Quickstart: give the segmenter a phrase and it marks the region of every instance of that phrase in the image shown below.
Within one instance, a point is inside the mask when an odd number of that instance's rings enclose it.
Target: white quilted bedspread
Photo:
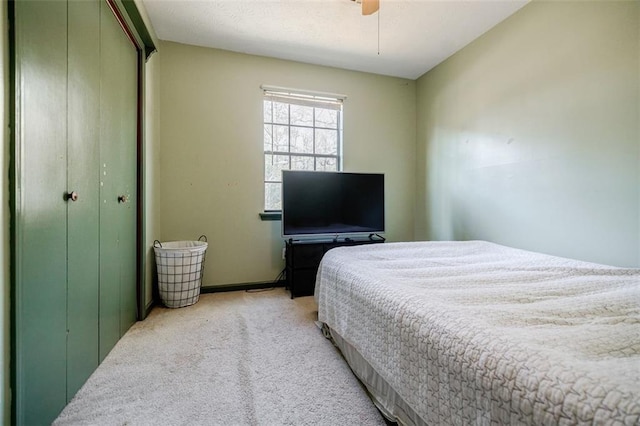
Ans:
[[[462,242],[385,243],[333,249],[324,256],[318,273],[315,294],[319,308],[318,317],[356,348],[428,425],[519,424],[539,425],[566,424],[640,424],[640,269],[623,269],[532,253],[481,241]]]

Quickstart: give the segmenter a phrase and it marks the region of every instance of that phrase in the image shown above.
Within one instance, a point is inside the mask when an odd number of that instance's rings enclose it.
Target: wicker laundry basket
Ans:
[[[154,246],[158,278],[159,293],[163,304],[170,308],[176,308],[188,306],[196,303],[199,299],[206,250],[208,246],[206,236],[202,235],[197,241],[178,241],[162,243],[156,240]]]

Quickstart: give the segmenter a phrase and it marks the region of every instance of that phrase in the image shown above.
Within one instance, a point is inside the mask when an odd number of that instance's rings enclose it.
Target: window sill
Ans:
[[[268,212],[263,212],[259,213],[259,215],[262,221],[276,221],[281,220],[282,215],[280,211],[266,211]]]

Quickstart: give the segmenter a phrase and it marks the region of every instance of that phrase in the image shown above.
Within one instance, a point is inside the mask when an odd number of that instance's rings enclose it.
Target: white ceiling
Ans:
[[[158,38],[176,42],[354,70],[413,79],[417,78],[462,48],[526,4],[528,0],[380,0],[380,12],[370,16],[361,16],[360,4],[350,0],[142,0]]]

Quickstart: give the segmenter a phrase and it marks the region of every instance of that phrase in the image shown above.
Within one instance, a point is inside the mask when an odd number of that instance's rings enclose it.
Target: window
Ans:
[[[264,187],[265,191],[264,204],[265,211],[281,211],[281,170],[298,170],[341,171],[342,135],[342,102],[344,97],[328,95],[318,95],[265,89],[263,105],[264,109]]]

